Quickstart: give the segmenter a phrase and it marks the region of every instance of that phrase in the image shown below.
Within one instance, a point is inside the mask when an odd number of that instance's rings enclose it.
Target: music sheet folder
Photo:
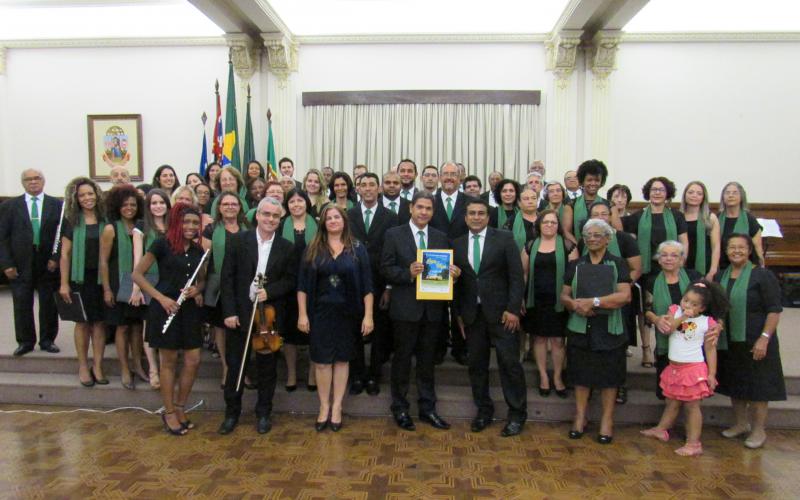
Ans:
[[[60,294],[54,293],[55,297],[57,309],[60,319],[65,321],[82,322],[86,322],[87,318],[80,292],[72,292],[70,294],[72,303],[70,304],[64,301]]]

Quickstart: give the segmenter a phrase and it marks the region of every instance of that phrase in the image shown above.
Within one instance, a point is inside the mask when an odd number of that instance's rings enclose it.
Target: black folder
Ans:
[[[79,292],[73,292],[70,294],[72,303],[70,304],[64,301],[58,292],[54,294],[57,308],[60,319],[65,321],[82,322],[87,322],[87,317],[81,296]]]
[[[577,288],[576,293],[576,298],[589,298],[608,296],[616,291],[616,283],[614,279],[614,267],[604,264],[582,264],[577,266],[576,271]],[[599,308],[594,310],[598,314],[611,314],[612,310],[602,309]]]

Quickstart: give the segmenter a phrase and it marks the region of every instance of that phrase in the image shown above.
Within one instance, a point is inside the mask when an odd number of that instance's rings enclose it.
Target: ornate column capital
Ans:
[[[0,45],[0,75],[1,75],[5,74],[6,64],[6,60],[7,48],[4,46]]]
[[[607,85],[608,78],[611,73],[616,67],[616,55],[619,44],[622,38],[622,32],[619,30],[599,30],[592,39],[591,43],[587,50],[587,55],[590,62],[590,67],[595,80],[595,84],[599,87],[603,87]]]
[[[298,44],[280,33],[265,33],[261,35],[267,52],[267,62],[269,71],[279,78],[280,88],[285,88],[290,74],[297,71],[298,63]]]
[[[554,34],[550,39],[545,42],[545,47],[547,51],[546,69],[553,72],[556,77],[558,86],[563,89],[567,87],[571,75],[575,68],[576,62],[577,50],[581,42],[582,31],[578,30],[564,30]]]
[[[226,41],[229,48],[234,70],[237,76],[244,82],[249,81],[253,74],[258,71],[259,65],[261,47],[254,42],[250,36],[241,33],[225,34]]]

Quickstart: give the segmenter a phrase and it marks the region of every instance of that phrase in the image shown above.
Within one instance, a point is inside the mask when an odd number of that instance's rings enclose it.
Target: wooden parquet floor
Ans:
[[[637,427],[618,427],[613,445],[601,446],[592,439],[597,426],[591,426],[581,441],[568,440],[566,424],[528,424],[522,436],[509,439],[499,438],[499,422],[480,434],[471,434],[467,421],[456,421],[450,431],[438,431],[420,423],[415,434],[401,431],[387,418],[346,418],[342,432],[317,434],[312,427],[314,417],[276,414],[272,432],[262,437],[255,432],[253,417],[243,417],[234,434],[220,437],[215,431],[223,415],[213,411],[190,414],[199,428],[178,439],[162,432],[159,417],[128,411],[104,415],[80,413],[50,415],[0,414],[0,498],[333,498],[352,499],[407,498],[443,499],[482,498],[508,499],[523,498],[796,498],[800,489],[800,431],[772,431],[763,450],[746,450],[740,442],[719,437],[717,428],[706,428],[704,434],[705,456],[694,458],[678,458],[672,451],[681,444],[678,438],[666,444],[639,437]],[[0,411],[20,408],[1,406]]]

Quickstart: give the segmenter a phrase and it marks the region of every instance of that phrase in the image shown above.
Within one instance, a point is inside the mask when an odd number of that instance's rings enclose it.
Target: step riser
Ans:
[[[143,389],[132,392],[121,388],[111,387],[87,389],[81,387],[61,388],[15,385],[1,386],[3,396],[2,402],[8,404],[65,406],[79,408],[115,408],[129,406],[136,406],[154,410],[162,405],[159,392]],[[528,421],[571,422],[574,415],[574,403],[572,399],[561,400],[554,397],[543,399],[529,391]],[[294,413],[313,415],[317,414],[319,402],[316,393],[299,390],[290,394],[278,388],[273,399],[273,411],[277,413]],[[390,417],[388,387],[383,386],[381,394],[374,397],[365,394],[347,397],[344,404],[346,415],[358,416]],[[638,403],[630,402],[625,405],[617,405],[615,412],[615,422],[621,424],[652,425],[660,418],[664,406],[659,402]],[[443,417],[453,419],[472,419],[475,415],[475,409],[470,398],[463,395],[450,395],[437,401],[437,410]],[[225,408],[222,391],[210,389],[213,382],[209,381],[193,391],[190,405],[202,399],[204,403],[201,410],[222,412]],[[800,421],[795,410],[771,408],[768,421],[771,428],[783,428],[800,429]],[[728,406],[707,406],[702,409],[706,425],[722,426],[731,424],[732,411]],[[594,423],[589,431],[596,432],[600,414],[599,397],[590,402],[589,420]],[[504,419],[506,411],[500,392],[492,390],[497,418]],[[255,404],[256,395],[255,391],[245,391],[243,406],[248,416]],[[412,416],[416,415],[414,391],[408,396],[412,404]],[[311,425],[312,418],[299,418]]]

